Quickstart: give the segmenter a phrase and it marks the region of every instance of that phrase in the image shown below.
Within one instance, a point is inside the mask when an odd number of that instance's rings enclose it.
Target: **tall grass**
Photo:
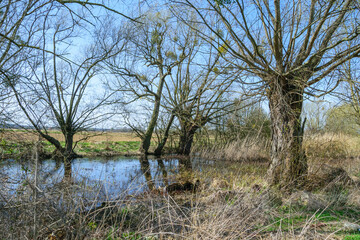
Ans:
[[[337,239],[354,231],[345,231],[342,221],[355,222],[360,216],[356,206],[348,206],[345,200],[352,190],[345,187],[339,192],[318,192],[326,195],[329,200],[323,208],[308,210],[309,200],[303,199],[296,200],[266,186],[265,180],[266,164],[258,163],[243,163],[221,167],[215,165],[191,174],[194,178],[200,178],[201,188],[194,194],[188,192],[169,195],[163,188],[129,195],[130,189],[110,197],[101,186],[88,185],[86,181],[81,183],[61,182],[36,189],[32,173],[25,177],[18,176],[22,183],[13,193],[3,186],[0,190],[0,229],[7,229],[0,232],[0,239],[159,239]],[[9,185],[10,179],[0,176],[2,186]],[[334,204],[334,199],[340,199],[341,195],[342,204]],[[38,192],[36,201],[34,201],[34,189]],[[305,196],[313,197],[318,195],[314,194]]]
[[[234,140],[229,142],[225,144],[216,144],[216,143],[203,146],[194,146],[191,152],[198,154],[200,157],[208,159],[213,159],[233,161],[244,161],[265,160],[269,160],[269,154],[270,140],[253,136],[248,136],[248,137]]]
[[[308,156],[311,158],[336,159],[360,156],[360,151],[359,147],[360,142],[360,138],[357,136],[347,134],[337,133],[322,133],[320,134],[309,134],[305,135],[304,140],[304,147],[306,151]]]

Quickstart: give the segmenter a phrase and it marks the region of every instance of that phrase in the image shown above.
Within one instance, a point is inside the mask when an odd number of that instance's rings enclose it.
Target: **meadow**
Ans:
[[[74,151],[85,157],[98,156],[134,155],[139,154],[138,150],[140,145],[140,139],[134,133],[128,132],[110,132],[90,131],[81,133],[74,135],[74,142],[78,142],[75,147]],[[23,156],[29,156],[33,150],[34,143],[38,142],[45,157],[51,157],[51,154],[56,148],[44,139],[40,138],[36,132],[24,130],[3,130],[0,135],[1,139],[0,146],[3,159],[4,158],[17,158]],[[63,133],[53,130],[49,131],[49,135],[57,139],[59,139],[62,144],[65,145]]]

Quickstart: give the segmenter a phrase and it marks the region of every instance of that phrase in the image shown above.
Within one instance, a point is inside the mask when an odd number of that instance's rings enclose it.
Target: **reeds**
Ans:
[[[200,157],[208,159],[214,159],[232,161],[252,161],[257,160],[264,161],[269,160],[269,154],[270,140],[257,137],[247,137],[245,138],[239,138],[226,144],[222,145],[213,144],[205,146],[194,147],[192,152],[198,154]]]

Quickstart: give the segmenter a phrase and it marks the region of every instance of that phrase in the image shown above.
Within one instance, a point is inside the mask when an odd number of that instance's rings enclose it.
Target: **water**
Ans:
[[[114,158],[90,158],[74,159],[71,166],[71,183],[78,188],[78,192],[91,199],[90,195],[108,199],[113,199],[122,194],[136,194],[141,193],[150,189],[161,188],[165,186],[173,181],[173,175],[185,168],[188,170],[196,169],[201,170],[202,166],[210,163],[194,159],[184,159],[180,160],[175,158],[171,159],[156,159],[152,158],[146,159],[141,159],[138,157],[118,157]],[[0,179],[2,183],[2,190],[11,195],[21,193],[27,189],[29,191],[34,181],[34,163],[28,161],[22,164],[17,161],[11,160],[3,162],[0,166]],[[38,185],[39,191],[47,191],[47,189],[56,187],[64,178],[64,168],[62,162],[51,160],[46,160],[39,163],[38,178]]]

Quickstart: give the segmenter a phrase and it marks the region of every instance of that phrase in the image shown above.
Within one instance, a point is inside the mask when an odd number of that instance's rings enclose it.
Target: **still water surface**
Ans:
[[[198,159],[176,159],[178,158],[162,159],[151,158],[143,160],[138,157],[116,157],[112,158],[83,158],[73,160],[71,170],[72,182],[81,188],[91,189],[110,199],[122,193],[130,194],[134,194],[142,192],[152,188],[164,187],[173,181],[172,176],[185,168],[187,171],[195,169],[201,171],[202,167],[211,165],[211,162]],[[0,177],[7,180],[3,183],[3,187],[7,188],[8,192],[12,194],[16,193],[26,185],[34,182],[34,163],[30,162],[22,163],[13,160],[9,160],[1,164],[0,169]],[[45,160],[38,164],[38,186],[40,190],[55,186],[63,180],[64,176],[64,168],[61,161],[49,160]]]

